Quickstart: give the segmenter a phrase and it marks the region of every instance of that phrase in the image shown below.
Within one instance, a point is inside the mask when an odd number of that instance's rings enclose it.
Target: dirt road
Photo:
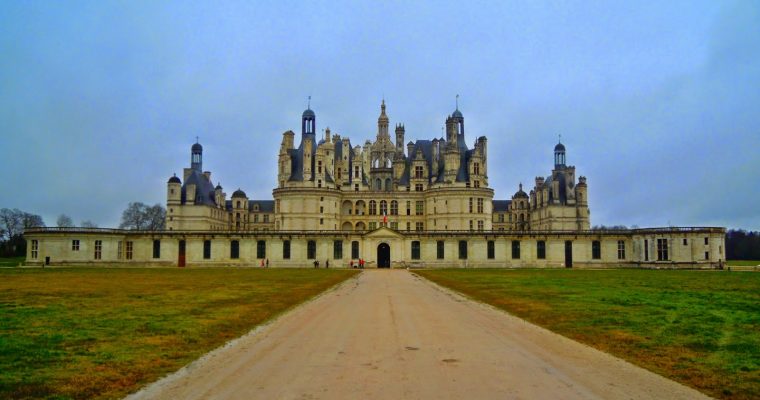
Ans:
[[[270,325],[204,357],[182,370],[135,394],[132,398],[191,399],[571,399],[684,399],[707,398],[700,393],[620,360],[542,329],[492,308],[463,298],[403,270],[368,270],[337,288],[283,316]]]

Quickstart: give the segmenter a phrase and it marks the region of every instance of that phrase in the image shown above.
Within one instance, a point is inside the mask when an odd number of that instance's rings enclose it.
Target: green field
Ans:
[[[728,260],[727,259],[726,264],[730,266],[756,266],[760,265],[760,260]]]
[[[356,271],[315,269],[121,269],[69,268],[65,269],[0,269],[0,398],[118,398],[179,368],[203,354],[248,331],[252,328],[353,275]]]
[[[25,258],[24,256],[19,256],[21,257],[0,257],[0,267],[16,267],[24,262]]]
[[[420,270],[415,273],[556,332],[622,358],[715,397],[729,399],[760,399],[760,274],[750,272],[704,271],[604,270],[453,270]]]

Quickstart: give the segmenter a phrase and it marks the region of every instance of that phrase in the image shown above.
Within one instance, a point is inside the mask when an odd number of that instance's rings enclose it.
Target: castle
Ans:
[[[210,172],[203,170],[203,146],[197,142],[191,146],[190,167],[168,179],[166,229],[158,232],[84,228],[40,228],[28,230],[27,264],[110,264],[182,266],[269,265],[276,267],[307,267],[317,260],[330,261],[333,267],[347,267],[362,259],[371,267],[669,267],[715,266],[723,262],[725,228],[705,227],[591,230],[587,178],[575,175],[575,167],[567,165],[566,148],[561,142],[554,147],[553,169],[548,177],[537,177],[529,194],[521,186],[509,200],[494,200],[494,191],[489,186],[487,137],[477,136],[471,149],[466,142],[464,117],[458,106],[445,120],[445,137],[405,142],[405,125],[396,123],[392,139],[384,99],[380,107],[375,140],[353,145],[350,139],[325,129],[323,137],[317,138],[316,113],[308,107],[302,114],[300,140],[296,148],[294,131],[283,132],[277,163],[277,185],[269,199],[253,200],[239,188],[229,198],[220,184],[213,185]]]

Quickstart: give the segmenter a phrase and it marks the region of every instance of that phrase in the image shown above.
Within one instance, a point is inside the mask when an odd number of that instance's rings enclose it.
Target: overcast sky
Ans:
[[[760,230],[760,2],[680,1],[426,2],[328,2],[108,2],[0,1],[0,183],[0,206],[41,214],[49,226],[63,212],[77,223],[88,218],[103,227],[116,227],[128,202],[165,203],[166,179],[190,165],[190,147],[198,135],[204,147],[204,167],[229,195],[240,186],[252,198],[269,200],[276,181],[276,159],[283,131],[300,131],[300,116],[310,94],[319,132],[326,127],[358,144],[375,137],[380,100],[384,95],[391,124],[405,123],[407,140],[438,138],[458,93],[469,145],[481,134],[489,138],[489,180],[497,199],[509,199],[521,181],[530,188],[535,177],[550,174],[554,147],[561,133],[569,164],[588,179],[592,224],[654,226],[721,226]]]

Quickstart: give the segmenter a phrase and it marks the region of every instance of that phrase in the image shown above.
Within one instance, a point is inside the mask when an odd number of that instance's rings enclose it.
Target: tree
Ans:
[[[73,221],[69,216],[65,214],[62,214],[58,216],[56,223],[58,227],[64,227],[64,228],[68,227],[72,227],[74,226]]]
[[[25,254],[26,250],[26,244],[23,235],[26,229],[36,227],[45,227],[44,220],[38,215],[29,213],[16,209],[10,209],[4,208],[0,210],[0,253],[4,256],[20,256]]]
[[[98,228],[98,225],[95,223],[89,220],[83,220],[80,224],[81,227],[86,228]]]
[[[165,229],[165,223],[166,211],[159,203],[153,206],[149,206],[141,202],[132,202],[127,206],[122,215],[121,222],[119,227],[123,229],[148,230],[155,231]]]

